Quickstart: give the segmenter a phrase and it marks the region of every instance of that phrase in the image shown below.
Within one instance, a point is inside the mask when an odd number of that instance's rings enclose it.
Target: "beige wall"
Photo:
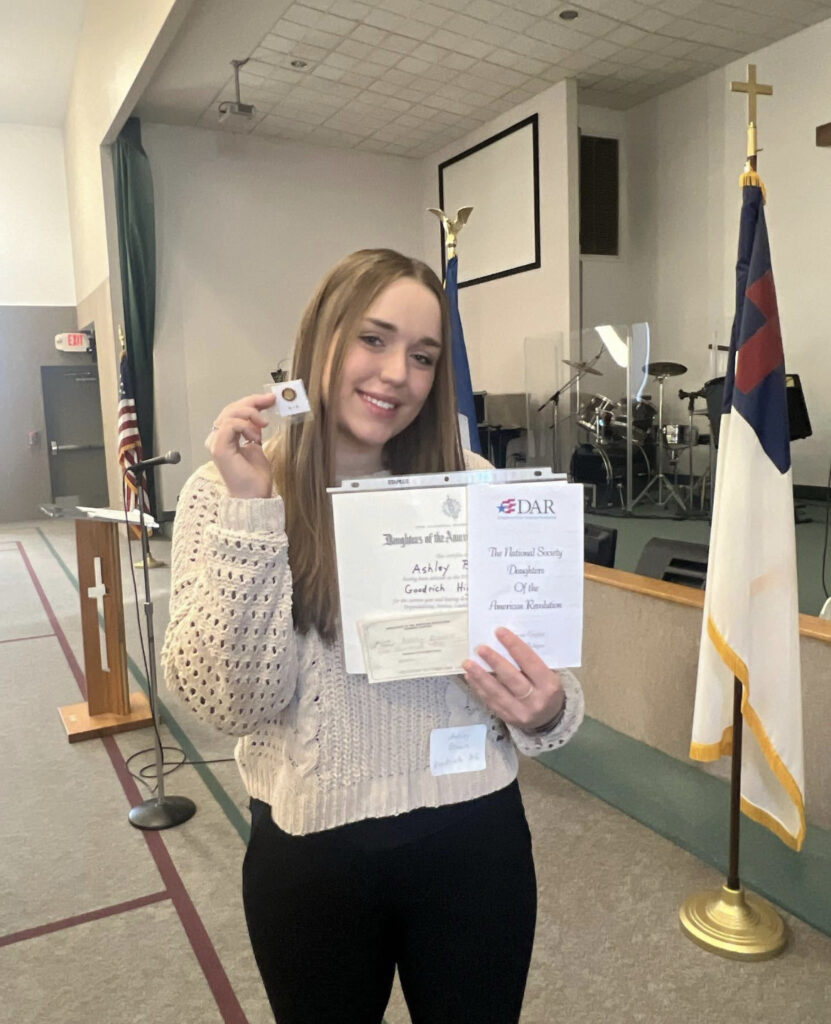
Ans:
[[[577,329],[579,317],[577,100],[575,80],[567,80],[526,101],[423,161],[423,207],[438,207],[438,165],[535,113],[539,115],[539,149],[541,268],[460,289],[459,302],[474,389],[497,393],[524,392],[526,375],[524,352],[524,339],[563,332],[567,351],[569,334]],[[440,271],[439,226],[433,217],[423,217],[424,258]],[[460,266],[464,264],[464,233],[460,234],[458,251]]]
[[[78,305],[76,316],[79,329],[91,324],[95,327],[105,453],[109,498],[110,507],[122,507],[122,477],[118,462],[117,423],[119,376],[119,350],[113,321],[111,296],[109,279],[106,280]]]
[[[0,124],[0,291],[0,306],[66,306],[76,302],[71,254],[67,191],[63,157],[62,132],[56,128],[15,124]]]
[[[114,328],[121,320],[120,287],[113,205],[109,144],[115,138],[181,24],[192,0],[119,0],[118,5],[106,0],[89,0],[78,50],[65,123],[65,160],[79,323],[96,322],[110,505],[121,505],[120,477],[117,472],[114,423],[117,400],[118,347]]]
[[[5,522],[36,519],[40,503],[52,501],[41,385],[40,367],[46,365],[78,365],[89,360],[88,356],[56,351],[54,343],[55,334],[75,329],[75,311],[73,307],[21,306],[0,306],[0,435],[3,439],[2,459],[0,463],[0,521]],[[39,443],[33,446],[28,445],[28,431],[39,431]]]
[[[712,769],[688,758],[691,733],[702,614],[702,608],[674,602],[586,579],[583,666],[578,672],[586,694],[587,713],[598,721],[681,760],[723,776],[730,761],[723,757]],[[831,756],[827,736],[831,712],[831,643],[803,635],[801,642],[807,817],[810,822],[826,828],[831,827]],[[703,595],[691,592],[699,601]]]
[[[708,344],[728,344],[735,303],[735,267],[741,200],[739,181],[746,153],[747,98],[730,93],[730,81],[745,80],[748,62],[756,64],[759,81],[773,84],[773,96],[759,98],[759,169],[767,188],[766,214],[786,362],[789,372],[800,374],[814,433],[792,445],[795,484],[825,487],[831,434],[831,404],[825,399],[831,385],[831,365],[822,357],[831,307],[826,271],[831,260],[831,204],[827,203],[830,150],[815,145],[815,127],[829,121],[827,97],[831,88],[831,18],[618,115],[584,108],[579,112],[583,126],[620,137],[625,177],[621,186],[627,248],[618,261],[584,263],[584,306],[588,320],[629,322],[633,316],[651,322],[654,360],[678,361],[689,369],[666,390],[665,422],[687,422],[685,403],[677,397],[679,387],[692,392],[716,374],[711,367]],[[629,268],[635,273],[635,290],[626,288]]]

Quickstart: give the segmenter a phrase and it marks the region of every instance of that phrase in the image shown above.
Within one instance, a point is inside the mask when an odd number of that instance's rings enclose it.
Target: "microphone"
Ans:
[[[166,464],[178,464],[181,460],[180,451],[172,450],[164,454],[145,460],[138,461],[130,466],[127,471],[134,471],[143,470],[154,466]]]

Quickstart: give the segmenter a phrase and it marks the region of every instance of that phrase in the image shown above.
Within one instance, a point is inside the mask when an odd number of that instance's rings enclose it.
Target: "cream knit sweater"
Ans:
[[[568,707],[563,720],[548,734],[530,736],[501,722],[480,703],[458,675],[369,685],[365,676],[345,673],[341,640],[326,644],[313,629],[304,637],[293,629],[291,602],[292,585],[282,499],[232,499],[210,462],[191,475],[180,496],[175,520],[170,618],[161,657],[167,685],[200,719],[239,739],[235,756],[248,793],[270,804],[275,822],[285,831],[303,835],[362,819],[394,815],[420,807],[434,807],[476,798],[507,786],[517,775],[517,748],[530,756],[560,746],[575,732],[583,716],[583,692],[571,672],[561,672]],[[486,770],[434,777],[430,772],[429,747],[432,729],[480,723],[487,724]]]

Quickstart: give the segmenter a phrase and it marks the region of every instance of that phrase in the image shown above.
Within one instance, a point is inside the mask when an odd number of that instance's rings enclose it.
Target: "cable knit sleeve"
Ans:
[[[221,481],[203,468],[192,475],[179,497],[173,537],[170,620],[160,658],[167,685],[200,719],[231,735],[244,735],[277,718],[293,696],[297,675],[297,657],[292,615],[292,589],[282,498],[240,499],[229,497]]]
[[[534,757],[546,752],[556,750],[570,740],[578,730],[584,718],[585,706],[584,695],[580,683],[570,670],[562,669],[559,672],[566,701],[566,711],[556,726],[546,732],[530,734],[512,725],[507,725],[510,734],[519,751],[528,756]]]

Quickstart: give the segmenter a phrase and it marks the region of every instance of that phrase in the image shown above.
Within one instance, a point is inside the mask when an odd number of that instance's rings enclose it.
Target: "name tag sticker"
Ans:
[[[430,741],[430,764],[432,776],[485,770],[486,766],[486,747],[487,727],[485,724],[431,730]]]

